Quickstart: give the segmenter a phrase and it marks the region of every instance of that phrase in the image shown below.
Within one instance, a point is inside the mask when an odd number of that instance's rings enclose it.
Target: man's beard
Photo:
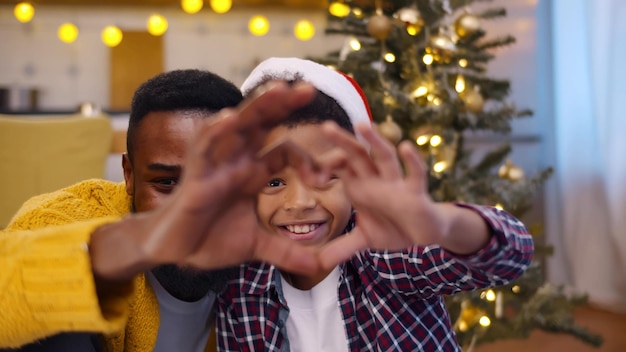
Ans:
[[[224,290],[228,281],[234,278],[238,275],[238,267],[234,267],[215,270],[198,270],[190,268],[185,268],[171,264],[156,267],[151,270],[154,275],[165,290],[174,297],[180,300],[191,302],[197,301],[203,297],[210,291],[218,293]],[[136,213],[135,199],[133,194],[131,205],[131,212]]]
[[[182,268],[175,265],[163,265],[152,269],[152,272],[164,289],[177,299],[190,302],[196,301],[202,298],[210,291],[218,293],[224,290],[228,281],[236,277],[238,270],[236,267],[217,270],[197,270],[189,268]]]

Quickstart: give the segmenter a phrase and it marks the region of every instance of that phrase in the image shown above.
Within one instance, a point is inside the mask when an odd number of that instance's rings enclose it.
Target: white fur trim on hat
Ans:
[[[309,60],[292,57],[281,58],[273,57],[262,61],[250,74],[241,86],[244,96],[249,94],[252,89],[256,88],[264,77],[270,77],[282,80],[293,80],[297,78],[310,83],[320,91],[332,98],[342,107],[350,119],[353,126],[364,123],[371,124],[372,120],[368,104],[362,91],[356,82],[343,74],[328,67]]]

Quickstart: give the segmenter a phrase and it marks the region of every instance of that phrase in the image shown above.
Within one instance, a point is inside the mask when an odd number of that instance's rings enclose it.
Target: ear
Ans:
[[[122,165],[124,176],[126,188],[126,191],[129,196],[133,196],[134,192],[133,171],[132,164],[129,158],[127,153],[122,154]]]

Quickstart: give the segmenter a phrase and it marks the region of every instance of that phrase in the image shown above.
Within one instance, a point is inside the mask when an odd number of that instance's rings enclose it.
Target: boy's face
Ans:
[[[287,168],[272,176],[258,197],[257,206],[257,212],[261,225],[270,231],[310,245],[322,245],[343,232],[348,223],[351,213],[351,205],[340,179],[333,177],[323,184],[316,187],[309,187],[300,180],[296,171],[292,168]],[[323,137],[321,125],[315,124],[306,124],[289,128],[282,126],[275,128],[268,137],[267,144],[286,139],[290,140],[309,154],[314,156],[323,154],[333,148],[332,144]]]

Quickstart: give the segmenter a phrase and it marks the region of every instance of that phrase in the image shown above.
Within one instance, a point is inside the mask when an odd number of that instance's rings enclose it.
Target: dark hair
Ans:
[[[285,126],[290,128],[306,124],[320,124],[326,121],[333,121],[346,130],[355,135],[353,126],[349,117],[344,109],[339,105],[335,99],[318,90],[316,96],[309,104],[291,113],[288,119],[284,120],[279,125]],[[272,80],[276,80],[277,78],[268,74],[262,77],[257,85],[250,90],[251,93],[260,86]],[[290,85],[304,81],[301,76],[296,74],[294,79],[285,81]]]
[[[194,69],[184,69],[165,72],[157,75],[145,82],[135,91],[132,102],[127,137],[127,150],[129,158],[132,162],[132,155],[138,127],[145,116],[152,112],[163,111],[167,112],[176,111],[199,111],[209,113],[214,113],[224,108],[237,106],[243,99],[241,92],[234,84],[211,72]]]

